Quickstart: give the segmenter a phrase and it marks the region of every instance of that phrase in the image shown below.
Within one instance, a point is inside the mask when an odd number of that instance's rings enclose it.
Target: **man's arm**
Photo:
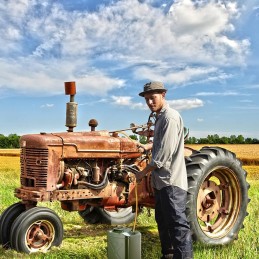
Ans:
[[[147,165],[143,170],[137,173],[136,174],[136,179],[137,183],[140,183],[142,180],[148,173],[153,171],[156,167],[149,165]]]
[[[166,163],[168,161],[171,159],[177,148],[179,140],[178,131],[178,127],[177,123],[174,119],[170,118],[163,120],[162,124],[159,129],[159,138],[156,142],[155,152],[152,153],[152,158],[150,164],[151,165],[156,167],[159,168],[163,167]]]
[[[137,146],[139,150],[139,152],[143,153],[144,152],[152,149],[153,145],[153,144],[154,143],[150,142],[146,144],[138,144],[138,146]]]

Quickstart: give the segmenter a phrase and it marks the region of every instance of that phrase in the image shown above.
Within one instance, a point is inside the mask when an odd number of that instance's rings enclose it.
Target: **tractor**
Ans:
[[[124,131],[131,130],[135,133],[152,139],[152,128],[154,124],[151,114],[146,124],[140,125],[131,124],[130,128],[116,131],[96,130],[98,123],[94,118],[89,121],[89,131],[79,132],[73,131],[77,124],[77,103],[75,102],[76,88],[75,82],[65,82],[65,94],[70,96],[70,100],[66,105],[66,132],[54,133],[44,133],[23,135],[20,139],[20,187],[15,189],[14,194],[20,201],[5,209],[0,217],[0,242],[3,247],[13,249],[23,253],[45,252],[53,246],[60,246],[63,238],[63,225],[61,219],[54,211],[47,207],[37,207],[37,203],[59,201],[62,209],[70,212],[77,211],[87,224],[104,224],[117,225],[130,224],[143,208],[154,209],[154,191],[151,185],[151,177],[149,173],[140,183],[136,183],[136,173],[143,169],[149,161],[150,157],[149,152],[141,152],[135,140],[131,139]],[[247,214],[249,184],[246,180],[247,173],[242,167],[241,163],[234,153],[219,147],[205,146],[198,151],[185,146],[185,159],[188,176],[188,189],[186,214],[191,226],[193,240],[208,245],[225,245],[236,239]]]

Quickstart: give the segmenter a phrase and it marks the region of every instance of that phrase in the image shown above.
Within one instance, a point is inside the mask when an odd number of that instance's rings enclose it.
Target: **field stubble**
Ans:
[[[223,144],[221,145],[206,145],[209,146],[218,146],[224,148],[233,152],[236,154],[237,158],[241,160],[244,165],[259,165],[259,144],[242,144],[238,145],[230,144]],[[191,145],[187,145],[187,146],[192,148],[198,150],[205,146],[205,145],[198,144],[195,144]]]
[[[40,203],[37,205],[52,208],[61,218],[64,225],[64,239],[61,247],[53,247],[47,254],[41,254],[25,255],[12,250],[5,250],[0,247],[0,258],[40,258],[44,259],[65,258],[103,259],[107,258],[107,231],[114,227],[103,225],[89,225],[85,224],[77,212],[67,212],[62,210],[58,202]],[[247,181],[250,183],[251,187],[249,191],[250,202],[248,208],[249,215],[244,222],[245,228],[240,231],[238,240],[229,245],[225,246],[210,247],[196,243],[194,245],[194,259],[201,259],[205,258],[210,259],[220,258],[223,259],[234,259],[238,258],[251,259],[258,258],[259,248],[259,166],[252,163],[244,166],[244,168],[248,173]],[[20,172],[19,157],[15,156],[6,156],[0,156],[0,213],[9,206],[18,201],[13,194],[14,188],[19,186],[19,176]],[[153,210],[151,210],[151,217],[147,217],[146,209],[138,218],[136,229],[142,233],[142,259],[155,259],[160,258],[160,245]],[[259,145],[224,145],[223,147],[236,153],[239,159],[245,158],[250,159],[259,160]],[[191,148],[199,149],[200,147],[196,145]]]

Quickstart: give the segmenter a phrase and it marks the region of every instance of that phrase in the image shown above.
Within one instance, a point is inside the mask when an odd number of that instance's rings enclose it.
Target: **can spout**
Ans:
[[[70,95],[70,103],[69,101],[66,105],[66,127],[68,127],[68,132],[73,132],[73,128],[77,126],[77,108],[78,104],[74,101],[74,99],[76,92],[76,83],[74,82],[65,82],[65,93],[66,95]]]

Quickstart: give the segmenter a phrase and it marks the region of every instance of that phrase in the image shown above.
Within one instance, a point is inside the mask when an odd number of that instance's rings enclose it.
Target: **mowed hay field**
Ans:
[[[259,159],[259,145],[217,145],[236,153],[237,157],[243,162],[243,167],[247,172],[247,180],[251,186],[249,190],[249,196],[251,200],[248,207],[248,215],[244,222],[244,228],[239,232],[238,239],[229,245],[213,247],[208,246],[197,243],[194,243],[194,259],[215,259],[219,258],[224,259],[235,259],[239,258],[246,259],[254,259],[259,258]],[[51,203],[39,203],[38,206],[48,207],[54,210],[60,217],[64,225],[64,238],[61,246],[51,248],[51,250],[44,254],[36,253],[38,254],[27,255],[11,250],[6,250],[0,247],[0,258],[40,258],[44,259],[65,258],[72,258],[107,259],[107,231],[114,227],[103,225],[86,225],[77,212],[68,212],[61,210],[59,201]],[[0,150],[0,214],[9,206],[18,201],[13,194],[14,189],[20,185],[19,180],[20,171],[19,156],[19,150]],[[146,208],[138,218],[136,229],[141,232],[142,252],[142,259],[156,259],[160,258],[160,247],[158,234],[156,224],[154,218],[154,211],[151,209],[151,217],[149,217]],[[187,145],[195,149],[200,149],[203,145]],[[127,226],[132,228],[132,225]]]
[[[223,145],[215,145],[226,149],[231,151],[235,153],[236,155],[243,163],[244,164],[248,165],[249,164],[255,165],[255,164],[259,165],[259,146],[258,144],[252,145],[254,144],[243,144],[237,145],[225,144]],[[185,145],[188,147],[199,150],[200,149],[206,145],[195,144],[193,145]],[[208,146],[214,146],[212,145],[207,145]]]

